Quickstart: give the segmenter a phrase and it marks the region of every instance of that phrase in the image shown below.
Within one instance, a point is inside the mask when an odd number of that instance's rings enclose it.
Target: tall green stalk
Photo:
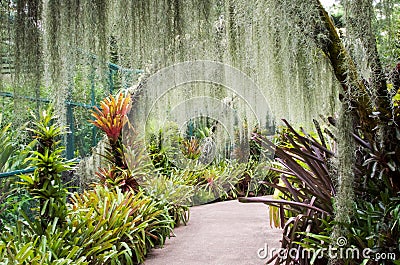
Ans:
[[[32,114],[34,119],[33,128],[27,129],[33,133],[34,142],[36,145],[36,150],[31,151],[31,155],[28,159],[31,167],[35,167],[33,174],[20,176],[23,185],[32,197],[38,201],[39,206],[38,210],[39,220],[31,221],[25,213],[25,217],[35,231],[39,234],[43,234],[49,224],[53,223],[56,219],[63,223],[67,213],[66,202],[67,190],[63,185],[61,176],[62,172],[67,171],[72,169],[74,163],[66,160],[61,156],[65,148],[60,145],[62,135],[65,134],[65,128],[59,126],[54,115],[51,106],[48,109],[41,112],[39,117]]]

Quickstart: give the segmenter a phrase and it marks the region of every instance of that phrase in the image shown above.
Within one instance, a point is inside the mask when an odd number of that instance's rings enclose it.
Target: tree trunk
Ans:
[[[361,38],[363,46],[366,50],[368,62],[372,72],[372,77],[369,85],[372,89],[372,93],[368,91],[364,82],[357,72],[356,66],[342,42],[330,17],[318,0],[316,0],[319,11],[320,18],[324,23],[325,28],[328,33],[328,41],[319,47],[328,57],[331,63],[335,75],[341,84],[344,92],[341,99],[344,104],[348,104],[349,112],[353,117],[355,125],[355,131],[372,146],[376,146],[384,159],[384,163],[397,165],[400,157],[400,148],[397,143],[396,132],[399,128],[396,124],[396,118],[392,112],[392,103],[387,88],[387,81],[382,68],[377,49],[375,37],[373,31],[364,32],[363,38]],[[395,192],[400,191],[400,180],[397,176],[397,170],[389,170],[389,165],[385,172]]]

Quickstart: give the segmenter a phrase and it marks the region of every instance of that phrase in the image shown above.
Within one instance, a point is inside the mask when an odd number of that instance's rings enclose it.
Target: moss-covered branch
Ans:
[[[328,35],[328,41],[323,43],[320,47],[330,60],[335,75],[340,82],[343,88],[344,94],[342,101],[350,107],[355,117],[355,121],[360,127],[362,132],[369,142],[375,142],[376,140],[372,135],[373,130],[378,124],[378,119],[371,119],[370,115],[374,111],[379,111],[388,118],[390,106],[387,97],[382,96],[382,87],[386,87],[386,81],[380,75],[372,79],[373,86],[376,90],[377,99],[373,101],[369,95],[363,79],[358,75],[356,66],[342,42],[330,17],[318,0],[316,0],[320,17],[323,22]],[[373,71],[380,74],[382,71],[380,67],[379,59],[375,58],[373,65]]]

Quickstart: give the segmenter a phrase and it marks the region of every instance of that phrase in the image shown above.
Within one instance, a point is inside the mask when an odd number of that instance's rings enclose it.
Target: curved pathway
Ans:
[[[174,229],[175,236],[167,240],[164,248],[151,250],[144,264],[145,265],[252,265],[265,264],[266,259],[259,258],[257,252],[261,248],[265,248],[266,243],[269,249],[280,247],[279,241],[282,235],[280,229],[270,228],[268,216],[268,206],[258,203],[239,203],[237,200],[192,207],[189,222],[187,226],[181,226]]]

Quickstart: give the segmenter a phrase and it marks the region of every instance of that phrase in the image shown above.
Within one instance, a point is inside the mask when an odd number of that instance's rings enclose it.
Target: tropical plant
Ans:
[[[22,218],[21,212],[26,212],[30,216],[32,215],[31,210],[32,204],[30,195],[15,182],[15,177],[11,177],[7,179],[0,179],[0,232],[5,228],[5,226],[13,224]]]
[[[173,226],[173,220],[169,217],[167,208],[160,207],[158,203],[145,195],[141,192],[133,193],[132,191],[124,192],[117,187],[110,189],[101,185],[97,185],[93,190],[85,191],[81,194],[74,193],[71,197],[71,210],[68,216],[67,220],[69,228],[72,233],[70,241],[72,245],[76,245],[82,250],[81,255],[86,256],[90,264],[132,264],[143,261],[149,247],[153,247],[156,244],[163,245],[165,238],[169,236]]]
[[[329,162],[334,156],[327,143],[318,124],[316,123],[317,134],[320,138],[320,142],[304,132],[301,136],[285,121],[288,133],[284,135],[289,143],[277,146],[265,138],[255,134],[255,137],[264,147],[275,151],[280,166],[272,169],[280,173],[280,183],[267,183],[277,189],[285,200],[260,198],[244,198],[239,200],[245,202],[262,202],[279,208],[280,225],[284,228],[284,235],[281,246],[287,250],[295,248],[300,254],[303,248],[326,248],[331,244],[336,244],[332,239],[331,234],[335,227],[339,226],[345,229],[349,246],[353,246],[359,249],[371,248],[373,252],[370,254],[387,253],[400,254],[398,249],[400,236],[398,206],[398,198],[396,182],[390,181],[391,172],[398,170],[396,161],[387,159],[385,153],[356,134],[352,135],[358,145],[359,156],[363,159],[357,159],[354,168],[354,172],[357,188],[357,199],[353,201],[354,213],[347,222],[341,223],[333,219],[336,196],[335,186],[331,176],[336,169],[329,167]],[[276,263],[298,262],[300,264],[306,264],[311,261],[315,264],[325,264],[330,257],[314,255],[311,259],[306,257],[298,260],[288,256],[286,260],[277,258]],[[378,264],[373,257],[364,260],[360,257],[359,259],[343,259],[344,264]],[[392,264],[391,261],[379,261],[379,264]],[[330,135],[335,138],[329,131],[325,130]],[[332,118],[330,123],[335,124]]]
[[[184,156],[189,159],[193,159],[195,160],[199,158],[201,153],[199,141],[195,138],[190,138],[192,139],[183,139],[182,141],[182,145],[181,150]]]
[[[67,265],[71,264],[76,265],[82,265],[89,264],[84,256],[81,256],[81,250],[78,246],[72,245],[68,240],[68,236],[72,235],[72,231],[62,229],[57,218],[51,224],[50,222],[43,235],[39,235],[28,229],[24,229],[25,225],[19,220],[12,226],[8,226],[6,230],[0,235],[0,264],[11,265],[17,264],[26,265],[40,265],[44,264],[59,265]]]
[[[14,130],[11,130],[11,122],[3,126],[2,119],[3,115],[0,112],[0,172],[6,172],[15,170],[20,169],[25,169],[28,165],[26,159],[33,147],[33,143],[31,143],[26,146],[18,146],[18,142],[14,140],[20,138],[21,132],[25,130],[26,124],[20,126]]]
[[[179,145],[183,141],[180,136],[177,124],[172,122],[168,123],[162,128],[158,128],[155,126],[151,126],[151,121],[149,127],[146,132],[147,134],[146,138],[148,139],[146,148],[154,166],[156,170],[162,174],[169,175],[173,171],[178,169],[177,165],[173,161],[174,156],[182,151],[182,146]]]
[[[5,172],[6,170],[7,161],[8,161],[10,156],[12,155],[13,149],[12,142],[10,136],[8,132],[11,125],[11,123],[4,126],[2,126],[2,114],[0,114],[0,127],[1,125],[0,134],[0,142],[1,146],[0,161],[0,172]]]
[[[245,169],[242,177],[240,181],[236,185],[237,196],[242,197],[248,197],[268,195],[272,194],[275,190],[273,188],[266,184],[274,181],[277,177],[277,173],[274,171],[269,169],[271,166],[269,161],[258,161],[251,159],[246,163],[244,165]]]
[[[233,162],[227,160],[217,164],[212,164],[200,170],[194,172],[195,176],[197,176],[197,182],[195,188],[195,193],[193,199],[193,204],[200,204],[208,202],[217,201],[228,199],[236,198],[237,194],[236,185],[240,182],[243,177],[246,166],[245,164]]]
[[[321,134],[317,134],[321,137],[319,141],[304,132],[304,136],[301,135],[292,128],[286,120],[283,120],[290,132],[290,134],[283,135],[290,144],[280,147],[275,145],[265,137],[255,134],[254,138],[262,146],[272,152],[275,152],[277,159],[283,168],[270,168],[280,174],[279,178],[283,185],[272,182],[265,183],[281,192],[285,199],[253,198],[238,198],[242,202],[256,202],[268,204],[279,209],[280,226],[283,227],[283,237],[281,242],[281,246],[284,250],[288,251],[292,249],[296,249],[298,254],[303,252],[303,245],[296,243],[304,241],[307,235],[298,232],[308,232],[314,234],[321,234],[324,230],[324,220],[331,217],[334,211],[332,200],[336,193],[334,184],[329,174],[329,169],[328,164],[329,160],[334,154],[330,150]],[[276,264],[295,262],[299,264],[307,264],[307,260],[299,256],[297,259],[288,255],[286,259],[282,259],[282,255],[275,254],[268,262],[276,261]],[[315,264],[326,264],[326,259],[315,260]],[[320,131],[320,127],[316,125],[317,131]]]
[[[41,112],[39,117],[32,113],[34,121],[33,123],[34,127],[27,129],[34,134],[34,138],[33,142],[36,146],[36,150],[31,151],[31,156],[26,160],[30,161],[30,166],[35,168],[34,173],[20,175],[21,182],[20,183],[28,192],[32,197],[38,201],[38,219],[32,220],[25,215],[26,220],[36,232],[38,235],[42,235],[45,231],[48,225],[57,218],[62,224],[67,212],[66,205],[66,199],[67,191],[62,182],[61,173],[72,169],[74,164],[72,161],[67,161],[62,157],[62,153],[65,149],[60,145],[61,137],[65,132],[63,127],[58,124],[50,106],[48,109]]]
[[[400,257],[399,240],[400,242],[400,230],[398,226],[399,218],[399,197],[390,197],[388,190],[387,189],[380,192],[380,196],[376,198],[374,202],[359,200],[354,204],[355,212],[352,222],[347,228],[350,232],[348,237],[349,239],[349,243],[361,249],[371,248],[370,256],[371,256],[369,264],[392,264],[392,260],[382,260],[378,262],[374,261],[375,255],[379,255],[381,253],[393,253],[397,258]]]
[[[354,204],[354,214],[351,220],[350,224],[341,224],[349,231],[346,235],[346,243],[345,247],[359,250],[358,253],[364,253],[363,250],[368,249],[366,257],[361,255],[350,257],[344,257],[344,264],[360,264],[381,265],[398,264],[399,258],[400,230],[398,226],[400,218],[399,213],[400,207],[398,203],[400,199],[398,195],[394,197],[390,197],[388,189],[380,192],[373,202],[358,199]],[[337,222],[328,217],[326,220],[321,220],[323,229],[317,234],[306,232],[300,232],[306,237],[300,242],[295,242],[308,250],[313,254],[310,261],[312,263],[323,253],[325,259],[329,259],[329,252],[322,253],[315,250],[327,249],[338,243],[333,242],[331,235]],[[384,253],[388,259],[382,259],[378,258]]]
[[[189,219],[189,207],[191,203],[191,199],[194,193],[194,182],[185,176],[185,171],[180,172],[173,172],[170,176],[161,175],[149,176],[143,184],[144,189],[146,193],[155,200],[166,206],[170,215],[173,219],[176,225],[184,224],[186,225]]]
[[[35,147],[35,142],[33,141],[26,145],[19,145],[17,139],[21,138],[22,132],[25,131],[26,123],[17,128],[12,131],[11,123],[3,126],[2,121],[2,115],[0,112],[0,173],[7,172],[21,169],[25,169],[29,167],[29,162],[27,158]],[[10,176],[6,178],[0,178],[0,229],[7,223],[15,222],[20,216],[21,209],[25,209],[27,212],[29,205],[28,200],[30,199],[25,190],[21,189],[17,183],[15,183],[15,176]]]
[[[106,149],[106,154],[103,155],[109,163],[108,167],[103,168],[99,170],[98,175],[102,183],[106,185],[119,187],[128,192],[131,189],[138,191],[139,184],[137,180],[130,170],[125,155],[125,147],[122,138],[122,130],[128,122],[128,118],[127,115],[131,107],[131,101],[130,96],[120,93],[115,97],[111,95],[103,100],[100,104],[101,110],[94,106],[95,110],[91,112],[94,120],[89,121],[102,130],[107,136],[109,146]]]

